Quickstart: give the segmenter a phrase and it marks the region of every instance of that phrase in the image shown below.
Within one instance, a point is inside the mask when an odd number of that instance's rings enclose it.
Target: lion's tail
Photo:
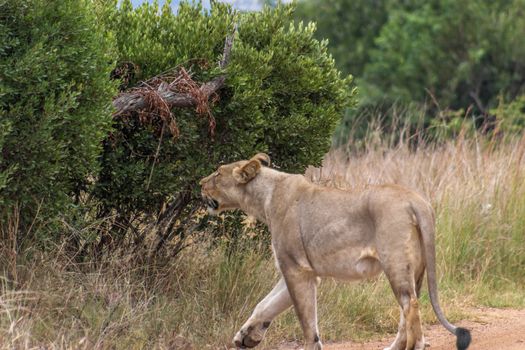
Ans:
[[[433,309],[440,323],[449,331],[457,337],[456,345],[458,350],[462,350],[467,349],[471,341],[470,331],[464,328],[454,326],[446,318],[440,306],[438,297],[436,273],[435,242],[435,221],[433,211],[431,207],[425,208],[421,208],[420,206],[412,205],[412,209],[416,217],[420,230],[422,238],[424,250],[424,255],[426,263],[428,285],[430,298]]]

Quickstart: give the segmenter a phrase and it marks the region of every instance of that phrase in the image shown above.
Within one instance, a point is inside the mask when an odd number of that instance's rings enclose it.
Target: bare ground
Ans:
[[[472,315],[469,320],[457,322],[457,325],[470,329],[473,339],[469,350],[525,350],[525,310],[484,308],[476,308],[468,312]],[[438,324],[425,326],[424,331],[429,350],[455,350],[455,337]],[[395,335],[384,338],[380,340],[363,343],[349,342],[325,343],[324,349],[328,350],[376,350],[385,348],[393,341]],[[299,349],[301,346],[287,346],[279,349],[286,350]]]

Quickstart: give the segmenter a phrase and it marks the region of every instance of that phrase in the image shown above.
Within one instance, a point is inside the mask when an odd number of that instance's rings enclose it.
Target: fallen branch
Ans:
[[[177,91],[176,84],[170,84],[160,83],[153,91],[147,83],[142,87],[136,88],[128,92],[123,92],[112,102],[115,109],[113,116],[120,116],[127,115],[133,112],[146,112],[152,106],[148,97],[148,93],[154,92],[157,98],[162,100],[171,109],[175,107],[185,108],[202,106],[203,99],[207,103],[212,96],[223,86],[226,79],[226,75],[221,75],[202,85],[194,93]],[[231,34],[226,37],[223,53],[223,56],[218,66],[222,69],[226,68],[229,62],[231,51],[236,30],[236,25]],[[156,77],[155,80],[163,79],[161,77]],[[200,110],[207,110],[205,107]]]

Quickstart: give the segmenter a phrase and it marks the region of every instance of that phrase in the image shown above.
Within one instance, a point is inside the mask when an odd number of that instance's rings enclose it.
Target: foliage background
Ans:
[[[1,1],[0,6],[0,158],[0,220],[3,231],[13,219],[22,233],[18,238],[19,242],[29,233],[32,226],[34,235],[38,235],[38,227],[56,223],[59,218],[67,218],[75,212],[79,194],[89,189],[98,170],[98,158],[102,149],[101,142],[108,134],[111,124],[111,99],[116,93],[115,83],[108,79],[115,60],[115,52],[112,40],[100,26],[90,1],[56,1],[24,0],[20,1]],[[39,242],[59,238],[44,236],[39,237]],[[53,234],[47,229],[46,234]]]
[[[506,113],[497,115],[490,110],[494,108],[506,109],[508,104],[525,93],[525,48],[521,41],[525,34],[525,3],[521,0],[500,1],[470,0],[459,2],[444,0],[421,1],[417,0],[406,1],[390,0],[385,1],[315,0],[299,1],[296,19],[304,21],[316,20],[318,27],[317,34],[319,38],[328,38],[330,51],[343,71],[353,73],[359,87],[359,108],[347,112],[345,119],[336,135],[336,143],[344,143],[355,123],[361,123],[364,129],[377,112],[384,114],[383,121],[387,126],[392,120],[392,106],[402,109],[407,108],[423,113],[421,117],[411,117],[410,124],[415,125],[421,122],[428,126],[442,125],[454,129],[466,120],[482,131],[498,129],[501,123],[508,132],[521,122],[519,116],[512,118]],[[439,113],[448,109],[455,112]]]

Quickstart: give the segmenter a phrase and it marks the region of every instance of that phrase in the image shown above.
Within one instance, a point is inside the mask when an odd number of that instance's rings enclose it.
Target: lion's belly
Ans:
[[[312,267],[319,276],[329,276],[341,279],[352,280],[357,280],[372,277],[381,272],[381,267],[375,247],[374,237],[366,223],[358,223],[359,220],[337,219],[343,215],[338,215],[338,217],[332,217],[327,224],[321,227],[311,224],[305,227],[303,231],[303,238],[308,258]]]
[[[310,255],[310,262],[317,275],[333,277],[338,279],[351,280],[359,280],[376,276],[381,272],[381,266],[377,257],[377,253],[373,247],[353,247],[352,248],[342,249],[321,254],[318,251]]]

